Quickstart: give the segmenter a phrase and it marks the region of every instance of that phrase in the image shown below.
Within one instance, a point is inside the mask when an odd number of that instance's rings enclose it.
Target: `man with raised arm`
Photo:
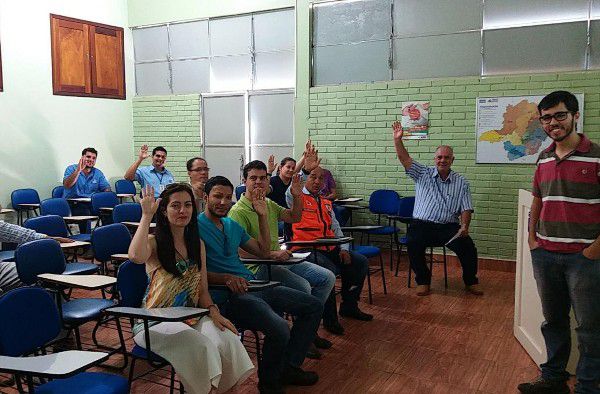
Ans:
[[[396,153],[407,174],[415,183],[415,203],[412,220],[408,227],[407,236],[407,246],[411,268],[415,273],[415,279],[417,283],[417,295],[422,296],[430,294],[431,273],[426,264],[425,257],[426,248],[432,246],[446,246],[457,255],[461,263],[466,292],[476,295],[483,295],[477,276],[477,251],[473,241],[469,235],[469,227],[473,210],[468,180],[450,169],[454,159],[453,148],[443,144],[436,149],[434,157],[435,167],[428,167],[414,160],[409,154],[402,141],[403,131],[400,122],[394,122],[393,127],[393,136]]]
[[[167,185],[175,182],[173,174],[165,167],[167,156],[167,152],[165,148],[161,146],[155,147],[152,152],[152,165],[139,167],[142,162],[151,155],[148,152],[148,145],[142,145],[138,158],[126,171],[124,178],[133,181],[137,181],[143,189],[147,185],[152,186],[157,198]]]

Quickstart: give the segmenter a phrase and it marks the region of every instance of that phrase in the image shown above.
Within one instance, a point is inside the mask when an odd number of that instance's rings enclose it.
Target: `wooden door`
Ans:
[[[120,98],[125,98],[123,49],[123,30],[91,25],[90,28],[91,74],[92,94]]]
[[[74,95],[89,94],[92,92],[90,76],[89,33],[89,25],[81,22],[63,19],[51,14],[52,34],[52,55],[53,77],[53,88],[54,94],[70,94]]]

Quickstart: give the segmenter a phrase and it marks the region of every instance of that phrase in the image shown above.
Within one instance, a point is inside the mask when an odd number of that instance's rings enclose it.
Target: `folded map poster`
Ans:
[[[540,152],[551,144],[552,140],[546,135],[540,122],[537,106],[544,96],[484,97],[477,98],[476,119],[477,163],[508,163],[512,164],[535,163]],[[583,117],[584,97],[583,93],[575,93],[579,103],[580,118],[577,123],[577,130],[580,134],[583,129]]]
[[[401,123],[404,133],[404,139],[428,139],[429,129],[429,119],[428,121],[430,102],[416,101],[412,102],[402,102]]]

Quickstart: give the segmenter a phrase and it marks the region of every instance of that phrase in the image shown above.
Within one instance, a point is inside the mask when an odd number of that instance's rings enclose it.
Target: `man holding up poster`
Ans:
[[[425,262],[425,251],[428,246],[446,246],[458,255],[463,271],[463,279],[467,292],[476,295],[482,295],[477,276],[477,251],[468,231],[473,210],[469,185],[464,177],[451,170],[454,157],[452,147],[443,145],[438,147],[434,156],[435,167],[428,167],[419,163],[411,158],[402,141],[404,132],[400,123],[396,121],[393,125],[393,134],[396,153],[407,174],[415,183],[415,205],[413,213],[413,219],[408,228],[407,235],[407,245],[411,268],[415,273],[415,279],[417,283],[417,295],[422,296],[430,294],[431,274]]]

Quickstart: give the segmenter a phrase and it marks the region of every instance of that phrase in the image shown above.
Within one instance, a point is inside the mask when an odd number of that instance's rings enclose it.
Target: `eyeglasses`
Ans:
[[[195,172],[209,172],[210,170],[210,168],[206,167],[199,167],[201,168],[191,169],[188,171]]]
[[[562,121],[566,119],[571,112],[569,111],[561,111],[553,114],[547,114],[542,116],[541,115],[539,119],[542,124],[549,124],[552,120],[553,118],[557,120],[558,121]]]

